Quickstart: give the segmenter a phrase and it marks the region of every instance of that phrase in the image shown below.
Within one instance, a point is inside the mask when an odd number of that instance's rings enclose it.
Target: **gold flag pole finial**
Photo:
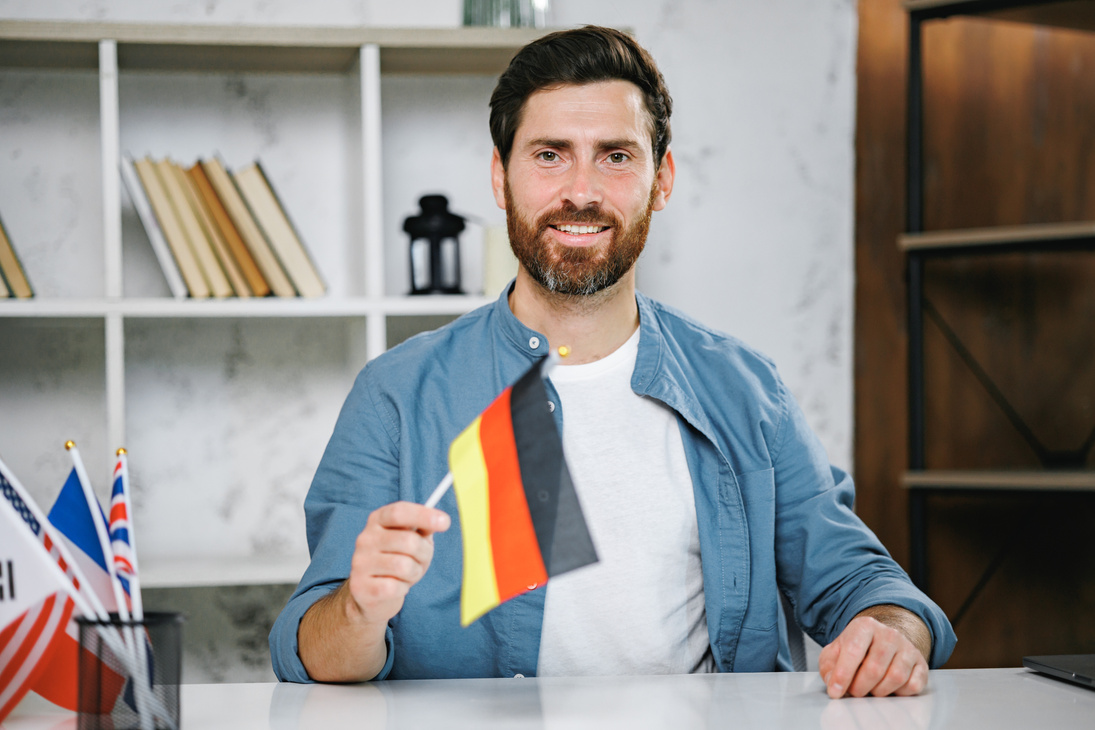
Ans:
[[[127,454],[127,450],[123,447],[119,447],[116,451],[116,455],[119,456],[125,455]]]
[[[568,346],[563,345],[558,348],[558,352],[560,357],[565,358],[570,354],[570,350]]]
[[[67,440],[65,443],[65,449],[68,450],[72,450],[76,446],[75,442],[71,440]]]

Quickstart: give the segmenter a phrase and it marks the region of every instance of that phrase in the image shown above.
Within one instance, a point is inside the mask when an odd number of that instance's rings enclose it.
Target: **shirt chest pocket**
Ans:
[[[769,631],[776,628],[778,620],[778,591],[776,582],[775,541],[775,496],[774,469],[767,469],[738,475],[737,478],[744,505],[749,536],[750,585],[748,606],[743,621],[743,628],[756,631]]]

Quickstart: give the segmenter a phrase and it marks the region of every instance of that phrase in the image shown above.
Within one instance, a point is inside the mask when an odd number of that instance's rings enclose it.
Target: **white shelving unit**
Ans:
[[[191,26],[138,24],[0,21],[0,70],[32,70],[43,73],[94,73],[97,77],[102,220],[101,238],[80,244],[94,248],[102,264],[100,296],[68,295],[59,288],[39,287],[34,300],[0,300],[0,326],[22,323],[23,330],[67,325],[103,331],[101,361],[80,366],[94,379],[102,368],[105,444],[129,444],[135,435],[126,421],[136,409],[132,371],[154,368],[127,335],[165,328],[184,334],[214,319],[233,327],[259,320],[285,322],[287,327],[326,322],[336,328],[347,321],[348,350],[362,364],[387,349],[391,317],[457,316],[488,301],[483,296],[396,297],[403,288],[386,281],[386,260],[405,253],[406,241],[385,240],[382,80],[396,74],[431,75],[451,74],[496,76],[519,47],[546,31],[535,29],[454,28],[434,29]],[[318,242],[333,250],[325,277],[341,277],[328,296],[317,300],[283,299],[175,300],[169,297],[127,296],[129,271],[123,239],[123,196],[117,163],[123,148],[123,130],[129,109],[123,79],[136,76],[144,88],[161,84],[154,75],[182,75],[283,74],[334,76],[348,91],[335,103],[349,107],[357,128],[346,150],[354,159],[349,165],[360,184],[346,187],[355,199],[343,201],[345,208],[361,210],[345,241]],[[284,556],[254,548],[249,555],[167,555],[157,548],[158,535],[144,533],[141,546],[147,584],[162,586],[296,582],[307,558],[298,551]],[[252,472],[243,481],[276,481],[279,474],[237,465],[237,471]],[[169,498],[148,484],[145,507]],[[207,498],[215,503],[220,486],[201,479]],[[291,217],[295,201],[284,198]],[[130,448],[134,465],[143,457]],[[0,440],[4,435],[4,417],[0,414]],[[227,468],[234,455],[221,455]],[[149,427],[146,413],[140,431]],[[100,357],[95,345],[90,360]],[[486,98],[470,100],[486,106]],[[141,505],[136,517],[140,529]]]

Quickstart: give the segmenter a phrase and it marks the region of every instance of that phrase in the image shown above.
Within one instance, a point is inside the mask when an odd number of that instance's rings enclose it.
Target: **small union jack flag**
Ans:
[[[135,559],[132,550],[128,492],[128,472],[125,451],[120,449],[113,473],[113,485],[109,516],[109,530],[115,570],[119,577],[128,582],[136,575]],[[128,584],[125,589],[130,592]]]

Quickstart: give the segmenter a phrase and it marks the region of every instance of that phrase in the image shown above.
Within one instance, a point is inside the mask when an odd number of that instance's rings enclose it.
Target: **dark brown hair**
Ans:
[[[499,152],[503,165],[507,164],[524,105],[529,96],[539,90],[563,84],[583,84],[613,80],[624,80],[635,84],[641,91],[650,117],[652,144],[655,166],[660,165],[671,140],[670,120],[672,101],[664,80],[651,55],[626,33],[610,28],[588,25],[581,28],[554,32],[533,41],[520,50],[500,77],[491,98],[490,128],[493,142]]]

